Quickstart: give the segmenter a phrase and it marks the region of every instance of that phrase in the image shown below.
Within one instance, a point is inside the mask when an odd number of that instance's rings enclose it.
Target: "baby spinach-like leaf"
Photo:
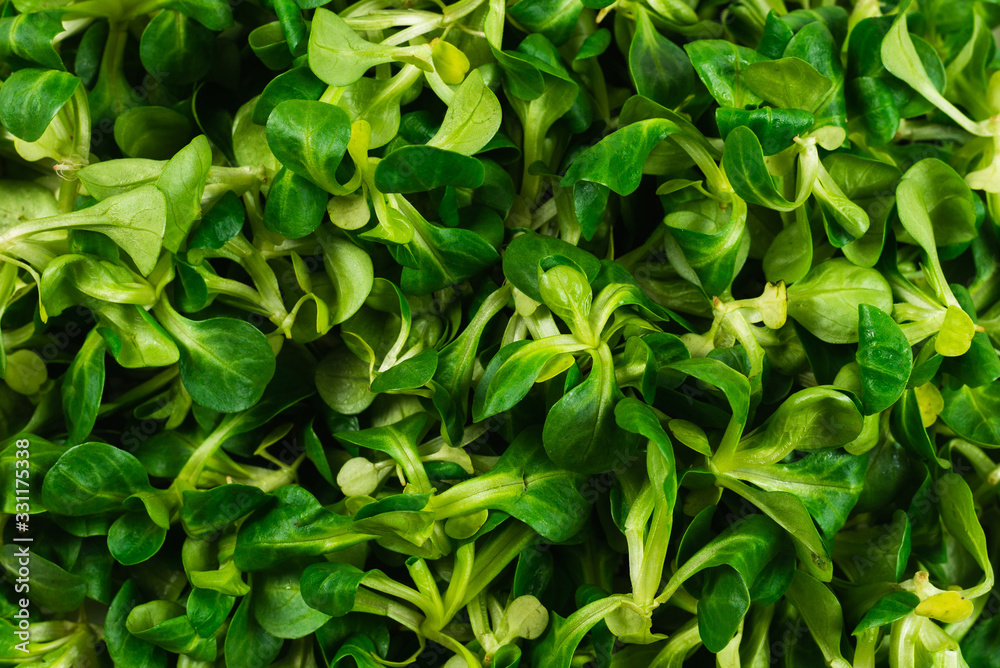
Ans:
[[[432,498],[430,507],[440,519],[470,513],[485,509],[501,510],[526,523],[543,536],[553,541],[566,540],[579,530],[581,520],[585,517],[587,504],[578,489],[582,476],[555,466],[546,455],[543,447],[541,429],[529,427],[518,435],[492,470],[488,473],[457,484]]]
[[[765,156],[773,155],[789,147],[792,143],[792,139],[799,136],[812,127],[815,119],[810,112],[798,109],[781,109],[770,107],[764,107],[754,110],[721,108],[716,111],[716,121],[722,138],[726,140],[734,128],[745,125],[755,134],[761,143],[762,151]]]
[[[334,105],[316,101],[291,99],[279,103],[270,114],[267,120],[267,142],[274,156],[290,171],[301,177],[306,178],[327,191],[339,193],[342,189],[336,180],[335,173],[346,151],[351,132],[351,120],[345,111]]]
[[[301,238],[315,231],[321,223],[326,210],[326,206],[329,196],[321,187],[316,185],[306,178],[286,168],[282,168],[271,187],[270,194],[264,216],[264,224],[271,231],[292,238]]]
[[[251,611],[251,596],[244,596],[232,618],[225,637],[225,655],[232,661],[248,668],[266,668],[279,654],[284,644],[283,640],[270,634],[261,627]]]
[[[552,41],[555,45],[560,46],[570,38],[576,25],[583,6],[578,0],[521,0],[508,9],[508,15],[530,31],[543,34]]]
[[[684,47],[699,77],[721,108],[730,108],[742,110],[746,107],[760,105],[762,99],[747,89],[743,81],[742,72],[745,66],[765,59],[756,52],[724,40],[699,40],[686,44]]]
[[[68,572],[57,564],[15,543],[9,543],[0,548],[0,563],[8,578],[14,580],[20,577],[25,585],[22,593],[31,593],[36,604],[59,612],[68,612],[77,608],[83,603],[87,590],[87,582],[81,577]],[[28,574],[18,571],[26,565],[30,567]]]
[[[790,211],[798,207],[802,202],[790,202],[783,197],[775,185],[765,163],[761,144],[752,130],[745,126],[737,126],[730,131],[725,144],[723,158],[726,174],[736,194],[748,202],[764,206],[781,211]]]
[[[829,665],[848,665],[841,653],[840,643],[832,640],[841,636],[843,625],[843,614],[841,606],[832,592],[819,581],[802,571],[796,573],[787,595],[800,612],[809,630]]]
[[[192,133],[192,125],[188,117],[170,108],[157,106],[144,106],[127,109],[115,120],[114,131],[114,139],[125,155],[131,158],[138,159],[167,160],[186,145]]]
[[[909,614],[919,602],[919,598],[914,593],[903,591],[898,591],[885,595],[873,606],[869,609],[851,634],[858,635],[867,630],[876,628],[893,622]]]
[[[189,84],[203,77],[211,69],[215,56],[215,34],[209,29],[185,15],[172,9],[166,9],[157,14],[142,32],[139,53],[143,66],[151,72],[157,72],[162,79],[173,85]]]
[[[944,526],[960,545],[967,550],[984,573],[982,581],[975,587],[969,588],[963,593],[971,599],[990,591],[994,583],[994,573],[988,552],[986,536],[976,513],[973,496],[967,482],[956,473],[947,473],[940,480],[941,493],[940,510]]]
[[[644,7],[636,11],[637,29],[628,52],[629,70],[635,83],[638,93],[668,107],[676,106],[675,101],[683,100],[693,89],[695,74],[689,59],[682,49],[658,32]]]
[[[209,637],[215,634],[228,617],[235,603],[235,597],[213,590],[194,587],[190,592],[186,604],[186,615],[193,629],[202,637]]]
[[[20,13],[0,20],[0,48],[5,52],[5,56],[31,62],[53,70],[62,70],[66,69],[61,58],[55,48],[55,36],[62,32],[62,24],[58,11],[46,10],[33,13]],[[79,67],[75,71],[79,76]]]
[[[584,350],[588,347],[570,335],[561,335],[531,342],[521,342],[521,345],[505,347],[490,363],[477,389],[473,406],[473,417],[478,421],[509,409],[526,395],[539,375],[550,361],[558,356],[573,353]]]
[[[173,252],[177,252],[182,246],[195,222],[201,215],[201,201],[212,160],[211,147],[204,135],[200,135],[186,147],[180,150],[166,165],[156,182],[157,188],[163,192],[167,206],[166,224],[163,235],[163,246]]]
[[[189,243],[189,249],[195,249],[204,248],[217,250],[223,247],[225,242],[236,236],[242,229],[246,216],[246,212],[236,195],[230,191],[225,194],[204,214]]]
[[[297,66],[275,77],[265,86],[252,111],[252,119],[255,124],[266,125],[273,110],[284,101],[293,100],[303,100],[314,101],[319,99],[325,89],[324,83],[315,76],[307,66]]]
[[[105,626],[105,638],[109,654],[115,663],[126,668],[142,668],[146,666],[162,668],[167,665],[167,654],[163,649],[133,635],[126,629],[126,621],[130,612],[141,603],[135,581],[129,578],[120,588],[109,608]]]
[[[637,439],[620,428],[614,418],[616,405],[625,398],[616,382],[610,348],[602,344],[591,356],[592,363],[590,372],[586,379],[565,394],[552,408],[546,418],[542,437],[547,454],[560,467],[583,473],[597,473],[623,465],[628,461],[637,445]]]
[[[426,191],[445,186],[452,186],[458,188],[477,188],[482,185],[485,178],[485,169],[479,160],[455,152],[439,149],[429,146],[409,146],[400,148],[389,154],[378,163],[374,175],[376,187],[383,193],[413,193]]]
[[[892,294],[888,283],[880,273],[874,270],[856,266],[844,259],[832,259],[815,266],[803,279],[788,287],[788,315],[793,318],[820,339],[829,343],[850,343],[858,340],[858,321],[856,315],[861,304],[867,304],[888,313],[892,307]]]
[[[285,570],[283,572],[267,571],[255,575],[251,597],[251,611],[263,630],[278,638],[299,638],[309,635],[329,620],[329,616],[307,605],[300,589],[301,572]]]
[[[177,343],[180,351],[180,374],[185,387],[195,401],[208,408],[229,413],[241,411],[251,407],[260,400],[266,384],[275,373],[275,360],[273,351],[263,334],[249,323],[231,318],[215,318],[198,321],[190,320],[180,315],[162,301],[157,313]]]
[[[68,441],[72,443],[81,443],[90,435],[97,418],[105,382],[105,361],[106,343],[95,328],[87,336],[83,345],[67,371],[62,386],[62,403],[69,427]]]
[[[906,388],[913,362],[912,350],[903,332],[889,316],[879,309],[867,304],[859,304],[859,344],[857,357],[861,370],[861,399],[867,415],[880,413],[894,404]]]
[[[51,69],[25,68],[12,73],[0,88],[0,123],[12,134],[27,142],[33,142],[41,138],[46,129],[64,105],[68,102],[80,85],[80,80],[71,74]]]
[[[782,460],[795,449],[807,451],[839,446],[850,442],[859,435],[863,426],[863,415],[854,400],[845,393],[825,387],[814,387],[801,390],[793,394],[761,425],[741,441],[735,459],[737,466],[748,465],[760,466],[775,463]]]
[[[799,58],[813,67],[821,75],[827,78],[833,84],[816,106],[806,107],[815,114],[817,127],[830,126],[846,127],[846,104],[843,89],[844,74],[839,54],[839,49],[830,31],[822,21],[814,21],[802,27],[788,43],[783,54],[785,58]]]
[[[434,377],[438,361],[438,354],[436,350],[429,349],[403,361],[383,372],[372,382],[371,387],[372,392],[377,393],[419,388],[429,382]]]
[[[727,290],[740,269],[748,248],[745,232],[746,204],[740,200],[723,210],[714,200],[705,199],[685,204],[666,216],[664,223],[669,229],[668,233],[682,251],[687,262],[695,273],[702,288],[707,296],[714,297]]]
[[[910,2],[905,2],[897,12],[896,17],[881,46],[881,59],[886,69],[894,75],[907,83],[916,91],[967,131],[973,134],[988,134],[981,126],[968,118],[939,92],[930,79],[912,39],[909,34],[906,13]]]
[[[600,263],[591,253],[558,239],[531,233],[527,233],[518,236],[508,245],[503,256],[503,271],[508,280],[517,288],[536,301],[542,301],[538,286],[539,265],[548,258],[557,257],[564,257],[571,261],[584,272],[590,282],[596,278],[601,267]]]
[[[485,83],[482,75],[478,69],[472,71],[457,89],[440,126],[435,134],[426,141],[427,146],[467,155],[473,155],[483,149],[494,137],[500,126],[501,114],[499,101],[496,96]]]
[[[418,55],[414,55],[413,49],[376,44],[363,39],[335,13],[323,8],[318,8],[313,18],[308,45],[310,67],[317,76],[330,85],[345,86],[355,82],[371,67],[396,60],[412,63],[427,71],[432,71],[432,65]]]
[[[149,275],[158,259],[166,222],[165,200],[162,194],[154,185],[140,187],[106,199],[84,210],[39,219],[0,234],[0,243],[52,230],[63,229],[83,229],[102,233],[110,238],[131,257],[142,275]]]
[[[799,109],[812,112],[833,89],[833,83],[812,65],[798,57],[786,57],[770,61],[765,60],[749,63],[743,72],[743,79],[751,92],[774,106],[785,109]]]
[[[302,573],[301,585],[302,597],[309,606],[331,616],[340,617],[350,612],[355,606],[358,587],[369,574],[347,563],[328,562],[308,566]]]
[[[997,411],[1000,407],[1000,390],[994,382],[984,386],[974,388],[964,385],[952,388],[946,386],[941,393],[944,400],[944,408],[941,414],[941,419],[960,436],[976,443],[994,447],[1000,447],[1000,422]]]
[[[134,565],[148,560],[161,548],[166,536],[166,529],[152,520],[145,510],[141,508],[130,509],[112,524],[108,533],[108,548],[113,557],[120,563],[124,565]]]
[[[789,492],[798,497],[820,527],[826,536],[833,536],[843,527],[861,492],[864,481],[866,458],[862,456],[847,455],[830,450],[822,450],[811,453],[794,463],[779,462],[758,468],[745,468],[730,470],[728,474],[767,490]]]
[[[797,557],[805,569],[823,583],[832,580],[833,563],[811,516],[800,499],[794,494],[782,491],[760,491],[727,476],[721,476],[718,480],[718,484],[737,493],[758,508],[786,532],[794,544]]]
[[[83,516],[117,511],[125,499],[135,493],[149,490],[147,475],[141,464],[135,457],[121,449],[102,443],[91,442],[82,444],[65,451],[46,474],[42,489],[42,498],[46,508],[51,512],[69,516]]]
[[[193,538],[206,539],[218,534],[232,523],[267,503],[268,499],[264,492],[257,487],[233,483],[202,491],[187,490],[183,492],[183,503],[181,509],[181,519],[186,533]]]
[[[902,396],[892,412],[892,421],[893,435],[900,443],[908,448],[926,462],[945,468],[950,468],[950,463],[946,460],[939,457],[935,444],[930,437],[924,423],[915,389],[907,389]]]
[[[419,493],[426,493],[432,490],[426,471],[417,451],[417,445],[428,418],[423,414],[417,414],[393,424],[344,433],[336,436],[340,441],[358,447],[362,447],[385,453],[391,457],[403,471],[407,481]]]

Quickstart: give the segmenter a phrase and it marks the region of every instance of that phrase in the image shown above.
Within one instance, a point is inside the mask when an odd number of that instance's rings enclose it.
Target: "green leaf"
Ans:
[[[342,617],[354,609],[358,587],[369,574],[347,563],[327,562],[308,566],[302,573],[301,584],[302,597],[309,606],[328,615],[335,617]]]
[[[905,391],[913,363],[912,350],[903,332],[891,317],[879,309],[862,303],[859,307],[859,343],[857,357],[861,370],[861,399],[866,415],[877,414],[891,407]]]
[[[508,280],[518,289],[536,301],[541,302],[542,298],[538,286],[540,265],[550,258],[562,257],[572,262],[584,272],[589,282],[593,282],[601,268],[600,261],[590,253],[573,245],[559,239],[534,233],[526,233],[516,237],[507,247],[503,255],[503,271]]]
[[[218,200],[211,209],[203,215],[200,223],[191,237],[188,249],[210,249],[217,250],[223,247],[225,243],[237,235],[242,230],[246,215],[245,209],[237,196],[229,191]]]
[[[722,139],[726,140],[734,128],[742,126],[748,127],[757,137],[761,144],[763,155],[768,156],[776,154],[792,145],[792,140],[806,132],[814,124],[814,116],[809,112],[797,109],[780,109],[769,107],[749,110],[721,108],[716,110],[716,120]]]
[[[478,69],[470,72],[453,96],[440,126],[435,134],[427,140],[426,146],[450,151],[470,156],[479,152],[494,138],[501,124],[501,106],[496,96],[485,83],[482,75]]]
[[[265,86],[252,110],[252,119],[255,124],[266,125],[273,110],[281,103],[288,100],[303,100],[314,101],[319,99],[326,87],[323,82],[318,79],[307,66],[298,66],[278,75]]]
[[[658,103],[671,108],[675,106],[692,92],[695,79],[695,72],[688,57],[683,50],[656,30],[646,9],[638,8],[636,12],[637,28],[628,52],[629,69],[638,93]]]
[[[727,474],[767,490],[788,492],[798,497],[827,537],[832,537],[843,527],[860,496],[865,480],[866,457],[862,456],[847,455],[833,450],[819,450],[791,463],[779,462],[761,467],[731,469]]]
[[[726,174],[736,194],[748,202],[780,211],[791,211],[800,205],[801,201],[790,202],[781,195],[768,171],[760,141],[748,126],[737,126],[730,131],[726,139],[723,155],[723,162]]]
[[[0,52],[7,58],[17,58],[32,62],[53,70],[62,70],[66,69],[61,58],[54,46],[54,39],[63,29],[59,11],[40,11],[35,13],[23,13],[0,20]]]
[[[189,594],[186,604],[186,615],[193,629],[202,637],[210,637],[219,630],[228,617],[235,603],[236,597],[210,589],[205,589],[194,587]]]
[[[218,534],[234,522],[266,504],[269,500],[265,493],[257,487],[233,483],[202,491],[183,491],[183,502],[180,515],[186,533],[193,538],[204,540]]]
[[[103,339],[95,329],[89,332],[81,349],[74,358],[62,383],[62,403],[69,427],[68,441],[72,443],[81,443],[90,435],[97,418],[105,381],[105,370],[104,359],[106,347]]]
[[[615,420],[615,407],[624,397],[616,382],[611,352],[607,345],[601,345],[591,355],[592,364],[588,377],[570,390],[551,408],[545,421],[542,437],[546,452],[557,465],[572,471],[583,473],[597,473],[625,466],[630,460],[637,445],[637,439],[621,429]]]
[[[267,143],[275,157],[290,171],[301,177],[308,179],[318,186],[332,193],[341,193],[343,189],[336,179],[336,172],[346,151],[351,133],[351,119],[346,112],[339,107],[318,101],[292,99],[283,101],[274,108],[267,120]]]
[[[436,350],[430,349],[422,352],[397,364],[378,375],[371,385],[371,391],[375,393],[413,389],[421,387],[429,382],[434,376],[438,363],[438,354]]]
[[[378,190],[385,193],[416,193],[447,186],[459,188],[479,188],[485,179],[485,169],[479,160],[454,152],[427,146],[405,146],[390,153],[378,163],[374,173],[375,185]]]
[[[832,591],[807,573],[798,571],[787,593],[789,599],[801,615],[827,663],[832,666],[845,666],[849,665],[842,655],[840,647],[844,621],[841,605]]]
[[[263,630],[278,638],[301,638],[313,633],[330,619],[329,615],[323,613],[307,605],[300,590],[300,580],[302,572],[295,570],[283,570],[283,572],[269,571],[254,575],[251,607],[251,611]]]
[[[908,448],[928,463],[947,469],[951,464],[938,456],[936,446],[925,428],[917,396],[914,389],[907,389],[902,396],[892,412],[892,418],[893,436],[902,444]]]
[[[599,56],[603,54],[611,44],[611,33],[607,29],[603,28],[596,31],[587,37],[580,46],[579,50],[574,58],[574,62],[581,61]]]
[[[474,231],[460,228],[450,228],[436,225],[423,218],[412,205],[400,198],[399,204],[412,225],[413,239],[404,247],[393,247],[389,249],[403,266],[400,287],[409,294],[422,295],[441,289],[458,285],[483,271],[498,260],[497,251],[488,241]]]
[[[719,476],[717,484],[733,491],[741,496],[758,508],[789,535],[795,547],[796,555],[806,570],[822,582],[829,582],[832,578],[833,564],[827,549],[809,513],[800,499],[792,493],[781,491],[760,491],[727,476]]]
[[[179,86],[192,83],[204,77],[212,67],[215,56],[216,34],[200,23],[177,11],[166,9],[156,14],[143,31],[140,41],[139,53],[141,61],[146,70],[157,73],[166,84]]]
[[[855,400],[843,392],[827,387],[815,387],[801,390],[789,396],[768,419],[740,442],[735,460],[740,465],[765,466],[782,460],[794,450],[808,451],[841,446],[851,442],[860,434],[863,427],[863,415]]]
[[[909,34],[906,12],[910,2],[905,2],[898,10],[894,21],[881,46],[881,60],[887,70],[908,84],[916,91],[967,131],[973,134],[986,135],[990,134],[981,125],[971,120],[946,99],[934,85],[927,72],[915,45]]]
[[[854,635],[859,635],[866,630],[878,628],[896,621],[911,613],[920,600],[915,594],[905,591],[897,591],[886,595],[867,611],[852,633]]]
[[[751,92],[772,105],[784,109],[798,109],[811,112],[816,109],[833,88],[833,82],[818,71],[812,65],[798,57],[786,57],[769,61],[765,60],[749,63],[744,70],[742,76],[747,87]]]
[[[556,45],[560,46],[571,37],[583,7],[579,0],[521,0],[507,10],[507,14],[530,32],[536,32],[544,35]]]
[[[888,313],[892,310],[892,293],[888,282],[877,270],[857,266],[842,258],[836,258],[817,265],[801,280],[788,287],[787,292],[789,315],[816,337],[828,343],[852,343],[858,341],[858,310],[862,303]]]
[[[706,296],[713,297],[724,294],[741,268],[748,248],[748,241],[746,237],[746,204],[738,200],[723,210],[715,200],[704,199],[683,204],[665,217],[663,222],[669,229],[668,234],[681,250],[687,263],[695,273]]]
[[[286,168],[282,168],[271,187],[264,217],[264,225],[270,231],[294,239],[301,238],[315,231],[322,222],[329,197],[328,193],[308,179]]]
[[[116,666],[127,668],[166,668],[168,655],[163,649],[132,635],[126,628],[126,621],[130,612],[141,603],[135,581],[129,578],[122,586],[109,607],[105,621],[105,638],[109,654]]]
[[[265,336],[249,323],[231,318],[215,318],[198,321],[190,320],[179,315],[163,301],[156,311],[166,328],[176,340],[180,353],[180,375],[186,389],[197,403],[217,411],[232,413],[250,408],[261,399],[266,385],[275,372],[275,356]]]
[[[117,511],[128,496],[150,489],[146,473],[141,464],[134,456],[113,446],[102,443],[85,443],[66,450],[45,476],[42,491],[42,498],[46,508],[53,513],[70,516],[82,516]]]
[[[74,94],[81,82],[76,76],[62,71],[47,69],[26,68],[16,71],[7,78],[0,89],[0,124],[13,135],[27,142],[33,142],[39,140],[58,113]]]
[[[119,563],[129,566],[146,561],[159,551],[166,537],[166,529],[154,522],[144,508],[131,509],[117,519],[111,526],[108,533],[108,550]]]
[[[1000,395],[1000,387],[995,382],[987,385],[973,388],[966,385],[959,385],[955,387],[945,386],[941,393],[944,400],[944,409],[941,413],[941,418],[956,434],[972,442],[991,447],[1000,447]]]
[[[115,119],[114,132],[115,141],[125,156],[136,159],[167,160],[184,147],[191,136],[193,128],[188,117],[170,108],[157,106],[144,106],[127,109]]]
[[[940,479],[941,495],[939,506],[944,526],[960,545],[965,548],[984,572],[983,580],[976,586],[963,591],[964,598],[974,598],[986,594],[994,587],[994,573],[987,547],[987,540],[982,526],[978,518],[972,493],[967,482],[956,473],[947,473]]]
[[[455,485],[443,492],[432,497],[430,507],[438,519],[469,514],[485,509],[502,511],[522,521],[549,540],[559,542],[567,539],[579,530],[589,511],[589,505],[577,489],[583,477],[557,467],[548,458],[543,447],[541,429],[529,426],[517,436],[491,471]]]
[[[9,543],[0,548],[0,565],[6,573],[7,578],[12,581],[22,578],[22,593],[30,593],[32,603],[59,612],[65,613],[73,611],[82,605],[87,592],[87,582],[81,577],[68,572],[58,565],[27,548],[24,544]],[[21,568],[25,566],[28,560],[29,572],[26,576]]]
[[[247,668],[266,668],[279,655],[284,641],[273,636],[260,627],[251,611],[251,596],[245,596],[233,616],[226,635],[225,646],[226,660]]]
[[[710,40],[706,39],[688,43],[684,47],[699,77],[721,108],[732,108],[742,111],[745,107],[759,105],[762,99],[747,89],[742,76],[743,70],[752,63],[764,60],[757,52],[724,40]],[[723,139],[726,134],[723,130]]]
[[[168,161],[155,185],[164,195],[167,206],[167,218],[163,236],[163,246],[175,254],[181,249],[194,223],[201,215],[201,202],[212,161],[212,150],[205,135],[200,135]]]
[[[149,275],[158,260],[166,221],[166,209],[164,195],[154,186],[149,184],[106,199],[90,207],[75,212],[35,220],[0,234],[0,243],[57,229],[81,229],[99,232],[109,237],[130,256],[142,275]]]
[[[308,46],[309,66],[317,76],[329,85],[346,86],[360,79],[368,69],[379,64],[395,61],[412,62],[425,71],[432,71],[432,65],[417,54],[424,52],[412,47],[394,47],[377,44],[364,40],[335,13],[319,7],[313,17]]]
[[[528,393],[538,377],[550,361],[561,355],[570,354],[584,350],[587,346],[569,334],[530,342],[517,342],[504,347],[491,361],[477,388],[473,408],[473,415],[476,422],[511,408]]]
[[[337,439],[343,443],[370,449],[387,454],[394,460],[403,472],[408,483],[414,486],[415,493],[429,493],[432,489],[426,472],[417,450],[418,443],[424,431],[427,420],[426,414],[416,414],[393,424],[337,434]]]

